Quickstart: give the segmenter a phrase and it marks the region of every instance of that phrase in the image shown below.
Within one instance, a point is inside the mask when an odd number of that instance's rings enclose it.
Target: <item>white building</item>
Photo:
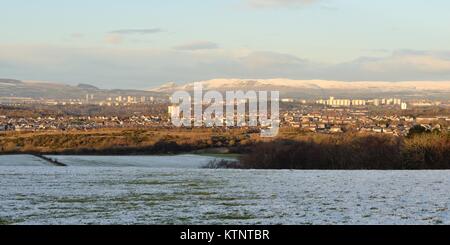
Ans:
[[[408,107],[407,103],[403,102],[402,104],[401,102],[401,109],[403,110],[407,110],[408,108]]]
[[[168,108],[168,112],[170,116],[175,115],[179,115],[181,111],[180,112],[180,107],[178,106],[169,106]]]
[[[290,98],[285,98],[281,100],[281,102],[286,103],[293,103],[294,101],[294,99]]]
[[[364,106],[366,105],[366,101],[364,100],[352,100],[352,105],[355,106]]]

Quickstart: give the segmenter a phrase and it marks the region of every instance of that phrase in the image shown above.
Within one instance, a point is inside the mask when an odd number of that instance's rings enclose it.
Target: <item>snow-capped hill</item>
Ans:
[[[151,89],[148,91],[157,92],[165,92],[175,90],[177,90],[179,87],[176,83],[172,82],[168,82],[170,83],[166,83],[162,85],[157,88]]]
[[[317,80],[302,80],[280,79],[212,79],[214,80],[200,81],[204,90],[216,90],[220,91],[231,90],[278,90],[284,92],[289,92],[300,91],[304,92],[308,90],[336,90],[351,91],[394,92],[417,91],[415,92],[426,91],[431,91],[450,92],[450,81],[412,81],[396,82],[374,81],[349,82],[339,81]],[[153,91],[170,93],[179,90],[193,91],[194,83],[191,83],[184,85],[177,86],[172,83],[150,90]]]

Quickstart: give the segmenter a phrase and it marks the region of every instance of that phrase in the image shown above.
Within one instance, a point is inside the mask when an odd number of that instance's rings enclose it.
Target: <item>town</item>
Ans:
[[[450,100],[404,100],[397,98],[350,99],[331,97],[327,99],[309,100],[283,98],[280,102],[280,128],[293,128],[307,132],[331,134],[349,132],[388,134],[398,136],[406,136],[412,127],[419,126],[428,131],[436,130],[441,131],[450,130]],[[177,105],[171,105],[168,98],[120,96],[103,100],[95,100],[94,95],[86,95],[85,99],[76,99],[60,101],[46,100],[33,101],[16,99],[12,100],[1,100],[0,107],[0,132],[11,131],[23,132],[46,131],[92,130],[110,128],[144,129],[149,128],[169,128],[174,127],[171,122],[170,114],[177,110]],[[242,115],[235,115],[236,120],[240,117],[250,118],[248,114]]]

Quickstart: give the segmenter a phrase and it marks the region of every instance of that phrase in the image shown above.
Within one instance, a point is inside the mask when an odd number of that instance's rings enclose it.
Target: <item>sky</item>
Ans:
[[[55,81],[71,84],[88,83],[104,88],[151,88],[167,82],[185,83],[216,78],[246,78],[259,79],[278,78],[359,81],[371,81],[450,80],[450,45],[449,16],[450,1],[444,0],[223,0],[16,0],[0,0],[2,13],[0,17],[0,78],[12,78],[26,80]]]

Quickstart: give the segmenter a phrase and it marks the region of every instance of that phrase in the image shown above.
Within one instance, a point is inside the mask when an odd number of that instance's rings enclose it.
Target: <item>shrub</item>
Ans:
[[[241,168],[241,167],[238,161],[229,160],[221,159],[217,159],[210,161],[208,164],[203,167],[203,168],[212,169],[236,169]]]
[[[260,169],[384,169],[450,169],[450,142],[448,134],[422,134],[409,138],[403,138],[381,135],[354,135],[322,136],[305,138],[292,140],[282,139],[271,142],[264,142],[258,143],[252,148],[250,153],[245,155],[241,159],[242,167]]]

